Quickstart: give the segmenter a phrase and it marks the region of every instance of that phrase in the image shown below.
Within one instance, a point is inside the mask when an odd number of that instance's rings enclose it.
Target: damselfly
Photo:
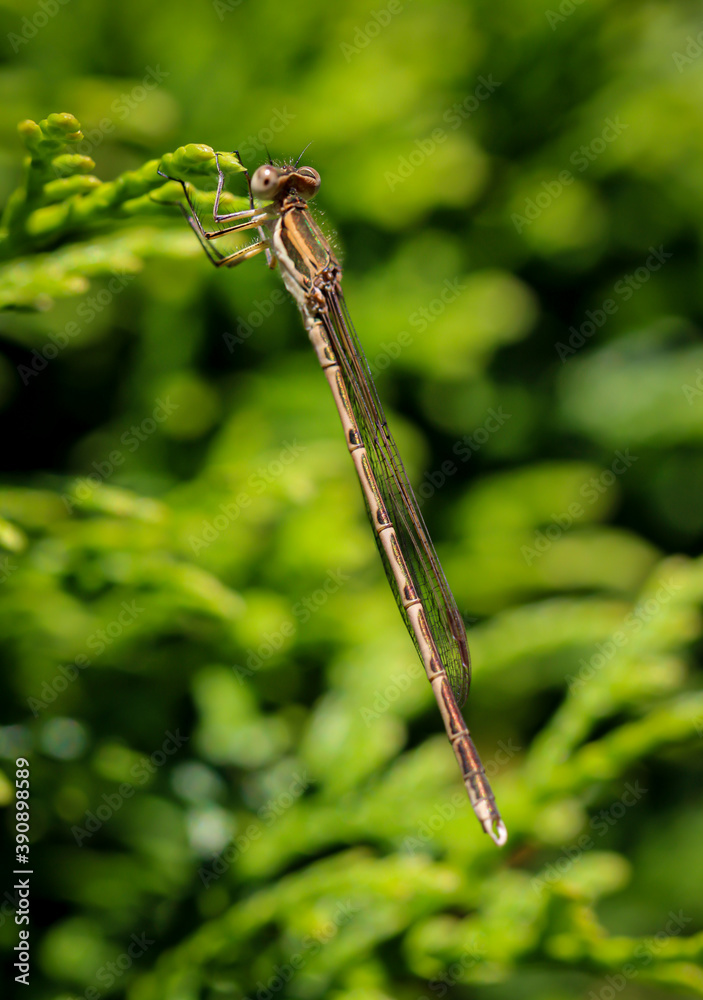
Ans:
[[[213,210],[213,223],[226,226],[209,232],[202,224],[184,181],[174,177],[182,186],[190,211],[183,211],[215,267],[232,267],[263,251],[271,268],[278,263],[286,287],[296,301],[310,339],[333,394],[351,456],[358,475],[374,535],[394,596],[426,669],[473,808],[483,828],[500,847],[508,836],[460,708],[467,695],[470,681],[470,660],[464,624],[434,549],[390,431],[363,351],[354,330],[341,289],[342,269],[307,204],[320,188],[320,175],[310,166],[262,164],[251,178],[243,167],[249,191],[249,209],[223,214],[219,211],[225,176],[216,153],[218,181]],[[211,242],[229,233],[258,229],[259,240],[226,255]],[[256,209],[254,199],[267,204]]]

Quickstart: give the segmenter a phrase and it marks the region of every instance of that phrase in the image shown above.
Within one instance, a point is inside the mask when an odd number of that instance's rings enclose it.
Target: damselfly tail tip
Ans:
[[[501,847],[506,843],[508,836],[507,830],[501,818],[493,818],[484,828],[496,845],[496,846]]]

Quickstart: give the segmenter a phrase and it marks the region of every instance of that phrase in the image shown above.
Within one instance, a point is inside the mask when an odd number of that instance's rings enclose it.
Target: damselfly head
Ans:
[[[311,199],[318,192],[321,182],[320,175],[311,167],[296,168],[291,166],[281,168],[268,164],[264,164],[257,169],[251,179],[251,190],[254,197],[264,200],[276,200],[292,189],[301,197],[306,200]]]

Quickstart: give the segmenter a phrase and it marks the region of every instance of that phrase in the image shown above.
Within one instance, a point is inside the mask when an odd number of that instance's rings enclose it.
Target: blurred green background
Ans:
[[[703,432],[703,23],[698,3],[405,2],[287,4],[248,0],[161,3],[6,0],[0,4],[0,189],[8,205],[0,247],[0,392],[4,472],[0,491],[3,811],[4,860],[0,931],[8,983],[25,997],[150,1000],[253,998],[569,1000],[703,995],[702,739],[701,649]],[[466,715],[509,830],[508,846],[497,851],[472,817],[435,705],[384,578],[332,401],[293,304],[260,258],[230,272],[211,268],[178,212],[149,199],[161,185],[153,161],[187,142],[240,151],[251,169],[267,157],[293,158],[312,140],[304,159],[323,175],[317,210],[344,259],[346,296],[407,467],[469,631],[475,675]],[[14,760],[30,760],[32,902],[30,987],[14,983]],[[82,123],[58,166],[40,132],[29,176],[16,123],[68,111]]]

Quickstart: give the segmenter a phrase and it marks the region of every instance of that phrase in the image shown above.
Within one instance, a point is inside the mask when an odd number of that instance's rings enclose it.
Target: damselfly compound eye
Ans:
[[[304,166],[295,171],[296,177],[296,189],[303,198],[308,199],[312,198],[320,188],[321,180],[319,173],[311,167]]]
[[[261,165],[255,172],[252,178],[251,185],[252,194],[257,198],[266,199],[270,199],[274,198],[277,191],[280,174],[276,168],[270,165]]]

